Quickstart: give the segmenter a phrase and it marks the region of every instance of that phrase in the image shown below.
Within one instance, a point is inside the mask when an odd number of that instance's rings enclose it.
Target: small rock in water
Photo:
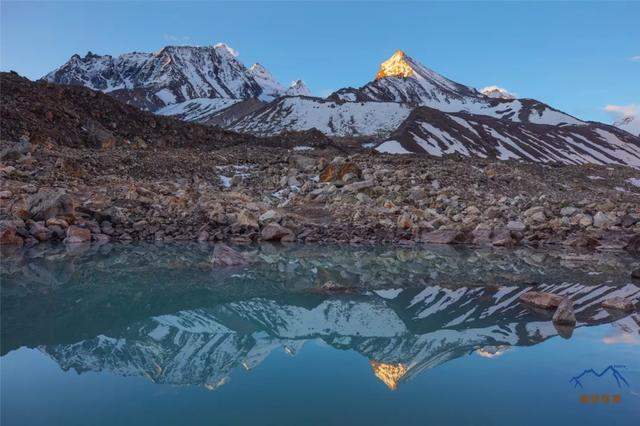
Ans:
[[[632,301],[621,297],[614,297],[607,299],[602,302],[602,306],[606,309],[621,310],[619,311],[630,312],[635,309]]]
[[[246,257],[243,253],[239,252],[224,244],[217,244],[214,248],[212,259],[213,266],[243,266],[248,264],[248,261]]]
[[[553,316],[553,322],[562,325],[574,325],[576,322],[576,320],[573,309],[573,303],[569,297],[564,297],[560,303]]]
[[[561,303],[563,299],[562,297],[551,293],[539,292],[533,291],[529,291],[520,295],[519,300],[524,303],[537,307],[545,309],[553,309],[558,307]]]

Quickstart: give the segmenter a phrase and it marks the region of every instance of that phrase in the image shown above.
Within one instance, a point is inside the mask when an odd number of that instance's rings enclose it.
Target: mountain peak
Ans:
[[[235,58],[239,56],[239,52],[231,47],[224,43],[218,43],[214,45],[215,51]]]
[[[407,60],[408,58],[402,50],[397,50],[390,58],[382,63],[378,72],[376,75],[376,80],[387,77],[410,77],[414,75],[414,71],[413,69]]]
[[[286,90],[286,95],[295,96],[311,96],[311,92],[304,82],[304,81],[300,80],[296,80],[291,83],[290,87]]]
[[[480,90],[480,94],[481,93],[486,96],[491,98],[511,100],[516,99],[516,95],[512,93],[503,88],[493,85],[492,86],[488,86]]]

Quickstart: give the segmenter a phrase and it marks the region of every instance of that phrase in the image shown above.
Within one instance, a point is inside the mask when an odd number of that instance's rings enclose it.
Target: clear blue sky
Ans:
[[[2,0],[0,61],[2,70],[13,70],[34,80],[63,63],[74,53],[120,54],[131,51],[154,51],[168,44],[206,45],[225,42],[240,52],[239,58],[248,66],[257,61],[264,64],[283,84],[302,77],[316,95],[342,87],[362,85],[373,78],[380,62],[399,49],[436,71],[458,82],[478,88],[496,84],[524,97],[535,98],[581,118],[608,122],[612,118],[602,110],[606,104],[624,105],[640,104],[640,2],[497,3],[305,2],[179,2],[11,2]]]

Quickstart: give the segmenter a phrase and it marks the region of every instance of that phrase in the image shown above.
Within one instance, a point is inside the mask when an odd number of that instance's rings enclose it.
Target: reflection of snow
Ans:
[[[261,298],[234,301],[205,308],[179,311],[173,314],[160,315],[132,324],[109,337],[102,335],[76,343],[40,347],[66,370],[87,371],[109,371],[125,376],[144,376],[157,383],[201,385],[213,390],[227,383],[236,368],[255,369],[277,349],[294,356],[308,340],[343,350],[352,350],[373,361],[374,374],[392,388],[424,371],[473,352],[484,358],[497,358],[515,346],[531,346],[558,334],[552,323],[533,313],[514,297],[529,287],[508,286],[488,293],[481,287],[450,288],[431,286],[424,289],[385,289],[354,297],[327,298],[308,305],[286,299],[277,301]],[[602,323],[614,320],[601,307],[601,302],[612,295],[638,295],[638,287],[634,285],[589,287],[564,283],[555,285],[539,284],[538,289],[571,296],[584,324]],[[616,331],[602,340],[606,344],[638,344],[638,325],[631,315],[612,323]]]

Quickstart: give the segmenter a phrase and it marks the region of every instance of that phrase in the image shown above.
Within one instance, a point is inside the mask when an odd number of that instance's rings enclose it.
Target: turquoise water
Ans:
[[[2,425],[253,424],[269,425],[332,424],[450,424],[455,425],[636,424],[640,418],[640,319],[637,315],[614,314],[599,307],[602,300],[614,295],[638,298],[640,287],[629,280],[627,271],[638,260],[622,256],[533,251],[471,250],[443,247],[400,249],[385,247],[259,246],[246,248],[253,262],[248,268],[212,270],[209,263],[211,246],[189,245],[119,245],[96,247],[46,247],[3,253],[2,263],[0,380]],[[547,312],[534,311],[517,302],[519,293],[534,288],[572,296],[579,325],[574,329],[555,329]],[[320,294],[312,289],[329,280],[353,287],[349,294]],[[610,370],[600,377],[587,372],[576,389],[571,379],[589,368],[599,373],[614,364],[623,379],[619,385]],[[581,396],[599,395],[599,402],[581,402]]]

